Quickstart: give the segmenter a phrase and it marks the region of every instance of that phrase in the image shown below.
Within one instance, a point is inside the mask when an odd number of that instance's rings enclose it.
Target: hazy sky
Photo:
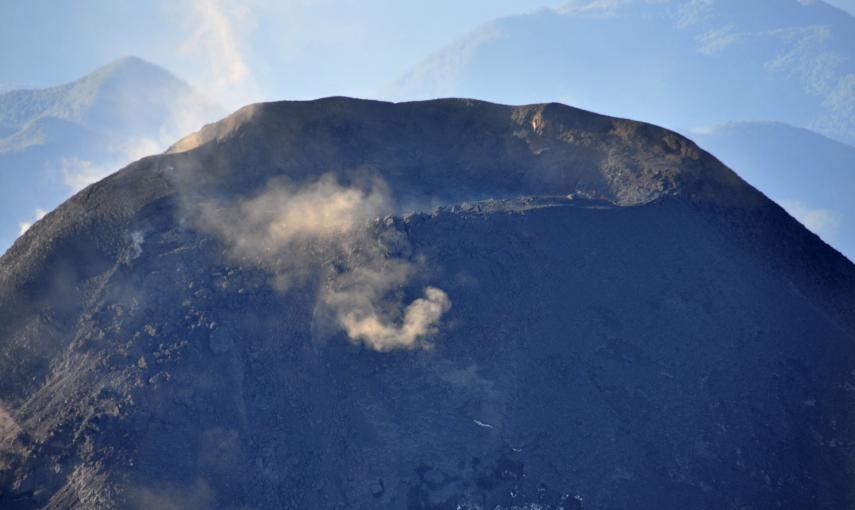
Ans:
[[[831,4],[848,11],[851,14],[855,15],[855,0],[826,0]]]
[[[296,0],[274,1],[190,0],[184,1],[80,0],[73,2],[34,0],[0,0],[0,85],[48,86],[72,80],[122,55],[136,55],[163,66],[201,88],[230,109],[255,99],[306,98],[337,94],[375,97],[380,89],[429,54],[461,36],[473,28],[496,17],[562,5],[561,0],[434,0],[417,2],[396,0]]]
[[[493,18],[563,5],[567,0],[441,0],[419,1],[383,0],[155,0],[143,2],[132,0],[78,0],[74,2],[38,0],[0,0],[0,89],[21,86],[42,87],[70,81],[118,57],[133,54],[163,66],[201,88],[229,109],[259,99],[308,98],[338,94],[375,98],[386,85],[429,54]],[[830,0],[834,4],[855,14],[855,0]]]

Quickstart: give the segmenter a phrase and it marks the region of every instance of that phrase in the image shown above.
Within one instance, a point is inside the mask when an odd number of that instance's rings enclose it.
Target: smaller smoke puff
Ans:
[[[419,343],[420,340],[434,333],[438,322],[442,315],[450,309],[451,304],[446,292],[434,287],[426,287],[423,298],[413,301],[405,310],[402,324],[398,326],[384,322],[378,315],[371,313],[364,315],[349,310],[339,317],[339,321],[351,339],[364,341],[368,346],[378,351],[386,351],[399,348],[427,347],[425,343]]]
[[[139,257],[142,253],[142,247],[144,240],[144,236],[143,232],[139,231],[135,231],[131,233],[131,248],[132,252],[131,257],[135,258]]]
[[[369,252],[369,256],[361,258],[352,269],[336,277],[322,291],[321,301],[334,315],[337,322],[354,342],[361,342],[378,351],[387,351],[398,348],[410,349],[430,346],[424,340],[436,331],[436,326],[444,313],[450,309],[451,303],[444,291],[430,286],[425,289],[423,298],[416,299],[402,310],[402,305],[388,297],[393,290],[403,287],[412,278],[417,266],[404,260],[384,258],[381,253]]]
[[[388,256],[384,244],[369,228],[370,220],[390,211],[392,202],[385,183],[376,179],[363,186],[346,187],[339,184],[334,176],[326,175],[314,182],[300,187],[285,183],[275,183],[258,196],[228,207],[203,206],[199,225],[216,233],[229,245],[232,256],[258,265],[271,272],[274,284],[282,292],[304,282],[321,270],[316,252],[305,247],[318,244],[340,258],[340,270],[324,278],[318,296],[317,321],[333,320],[337,329],[343,330],[353,342],[360,342],[378,351],[429,347],[426,338],[435,333],[442,315],[450,309],[451,303],[445,292],[435,287],[424,288],[424,295],[406,306],[393,294],[406,286],[424,268],[407,260]],[[399,252],[408,245],[404,236],[393,235]]]

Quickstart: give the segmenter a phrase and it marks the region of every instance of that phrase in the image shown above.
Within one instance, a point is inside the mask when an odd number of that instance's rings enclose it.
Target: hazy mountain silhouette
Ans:
[[[852,197],[855,192],[855,147],[840,143],[808,130],[772,122],[740,122],[691,131],[688,135],[730,167],[738,170],[739,175],[756,186],[785,207],[801,221],[831,244],[839,249],[851,259],[855,258],[855,202]]]
[[[5,250],[18,235],[18,223],[32,220],[33,210],[53,208],[79,188],[144,155],[161,150],[166,142],[198,128],[203,122],[221,116],[221,110],[186,84],[163,69],[135,57],[128,57],[116,61],[72,83],[40,90],[15,90],[0,94],[0,208],[4,221],[0,226],[0,250]]]
[[[0,504],[4,508],[675,508],[848,508],[855,502],[851,481],[855,336],[855,266],[694,143],[669,130],[553,104],[510,107],[463,99],[398,104],[331,98],[251,105],[179,142],[166,154],[145,158],[85,189],[34,225],[0,260]]]
[[[560,99],[581,107],[678,128],[717,124],[737,120],[776,120],[812,129],[847,142],[855,143],[855,18],[821,1],[761,0],[747,3],[739,0],[646,2],[642,0],[612,2],[577,0],[561,8],[505,18],[487,24],[418,65],[389,91],[400,98],[428,98],[440,96],[480,97],[514,104]]]

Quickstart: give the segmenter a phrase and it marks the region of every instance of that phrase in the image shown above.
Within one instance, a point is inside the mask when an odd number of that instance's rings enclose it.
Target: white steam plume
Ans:
[[[841,222],[841,215],[835,211],[829,209],[812,207],[798,200],[781,200],[780,203],[783,208],[806,227],[813,232],[823,237],[832,236],[837,230]]]
[[[181,52],[205,62],[207,70],[203,88],[208,95],[230,108],[236,108],[250,102],[258,100],[256,87],[243,50],[243,39],[252,25],[249,9],[244,5],[228,0],[192,0],[186,13],[185,23],[191,35],[180,46]]]
[[[19,230],[19,236],[23,235],[32,226],[33,222],[29,221],[25,222],[18,222]],[[44,209],[36,208],[34,213],[35,221],[41,220],[47,213]]]
[[[410,251],[405,236],[396,231],[378,234],[372,229],[371,220],[389,211],[391,206],[388,189],[382,181],[374,180],[363,186],[346,187],[339,184],[333,175],[327,175],[303,187],[281,182],[273,184],[256,197],[228,207],[204,206],[197,222],[202,229],[214,232],[227,243],[233,257],[255,264],[271,272],[276,286],[281,292],[305,283],[312,277],[325,270],[318,258],[319,253],[338,256],[337,269],[324,275],[317,298],[316,321],[330,319],[354,342],[360,342],[377,351],[429,347],[428,339],[434,333],[443,314],[450,309],[451,303],[444,291],[434,287],[425,287],[423,296],[405,305],[396,292],[408,285],[424,267],[406,259],[388,255],[390,243],[398,253]]]

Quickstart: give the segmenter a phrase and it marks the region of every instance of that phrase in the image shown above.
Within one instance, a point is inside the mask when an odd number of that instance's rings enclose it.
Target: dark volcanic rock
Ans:
[[[512,107],[461,100],[392,104],[334,98],[311,102],[253,105],[177,144],[169,154],[146,158],[78,194],[29,230],[0,261],[0,506],[4,508],[604,508],[845,508],[853,506],[855,267],[710,156],[679,135],[649,125],[608,118],[556,104]],[[342,184],[372,176],[386,181],[397,215],[371,222],[367,230],[386,255],[425,269],[395,290],[408,303],[428,284],[441,288],[452,302],[425,349],[373,351],[337,329],[319,328],[318,293],[328,277],[358,258],[361,245],[344,252],[313,245],[311,273],[300,285],[283,290],[271,277],[270,266],[235,256],[225,240],[197,222],[203,203],[255,197],[277,175],[308,183],[331,171]]]

